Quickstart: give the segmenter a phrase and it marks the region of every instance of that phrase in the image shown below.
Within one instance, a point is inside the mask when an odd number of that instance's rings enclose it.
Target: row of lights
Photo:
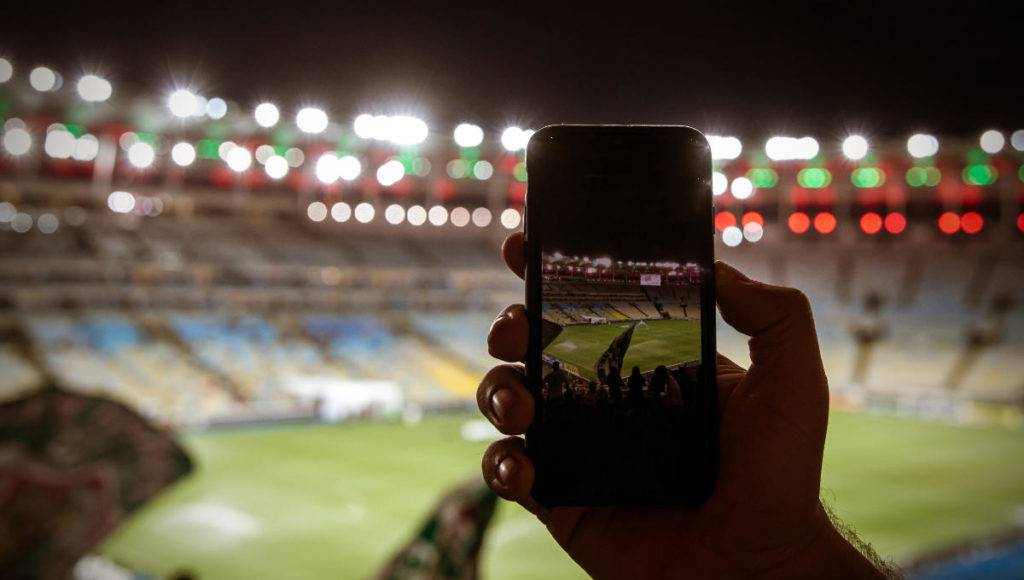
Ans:
[[[463,207],[457,207],[450,210],[439,204],[427,209],[417,204],[407,208],[396,203],[388,206],[383,213],[384,220],[391,225],[398,225],[407,222],[414,226],[421,226],[428,222],[435,226],[442,226],[449,223],[457,227],[465,227],[471,223],[476,226],[482,228],[489,226],[492,221],[492,212],[484,207],[478,207],[471,211]],[[307,206],[307,217],[314,222],[323,222],[330,216],[335,222],[344,223],[354,218],[357,222],[366,224],[372,222],[377,214],[375,207],[367,202],[362,202],[353,207],[345,202],[336,202],[329,207],[324,202],[314,201]],[[499,222],[507,229],[515,229],[521,224],[521,216],[519,211],[513,208],[507,208],[500,213]]]
[[[728,246],[735,247],[745,239],[749,242],[757,242],[762,238],[764,221],[760,213],[752,211],[744,214],[738,224],[734,213],[723,211],[715,215],[715,227],[721,232],[723,242]],[[807,213],[798,211],[790,214],[787,220],[787,225],[791,232],[799,235],[807,233],[812,227],[820,234],[831,234],[839,224],[834,214],[827,211],[818,212],[812,217]],[[883,229],[890,234],[900,234],[905,230],[907,223],[906,217],[900,212],[890,212],[883,216],[876,212],[866,212],[859,219],[859,228],[867,235],[878,235]],[[962,231],[970,235],[979,233],[984,228],[984,218],[979,212],[969,211],[961,215],[951,211],[946,211],[938,218],[937,225],[941,232],[951,235]],[[1024,214],[1018,217],[1018,228],[1024,231]]]

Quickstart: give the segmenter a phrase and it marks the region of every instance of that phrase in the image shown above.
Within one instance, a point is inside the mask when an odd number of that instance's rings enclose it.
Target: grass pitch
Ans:
[[[459,435],[464,424],[479,417],[468,414],[431,418],[418,425],[384,424],[323,425],[197,434],[183,440],[197,462],[197,472],[131,518],[103,547],[104,554],[142,571],[164,575],[186,567],[203,579],[365,578],[416,529],[439,495],[453,483],[479,474],[479,458],[487,442],[468,442]],[[884,556],[904,561],[922,552],[1011,527],[1024,505],[1024,438],[1019,430],[953,426],[909,420],[836,412],[831,415],[823,478],[823,495],[842,519],[851,525]],[[503,501],[485,542],[482,572],[485,579],[586,578],[529,513]]]
[[[696,320],[671,320],[649,320],[637,325],[624,361],[625,376],[633,366],[639,366],[642,373],[652,371],[659,365],[670,365],[700,360],[700,322]],[[598,359],[607,349],[612,341],[629,327],[630,323],[614,322],[608,324],[567,326],[545,350],[546,354],[573,365],[585,378],[596,380],[594,367]]]

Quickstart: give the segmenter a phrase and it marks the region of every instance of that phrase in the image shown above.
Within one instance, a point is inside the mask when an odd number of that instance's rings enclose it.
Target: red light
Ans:
[[[906,218],[900,213],[893,212],[887,215],[884,221],[886,231],[892,234],[898,234],[905,230],[906,224]]]
[[[946,234],[949,235],[955,234],[960,228],[960,217],[955,212],[947,211],[940,215],[938,222],[938,226],[941,231]]]
[[[728,227],[736,225],[736,219],[735,215],[727,211],[722,211],[717,214],[715,218],[715,226],[718,231],[723,231]]]
[[[973,235],[981,231],[984,225],[984,219],[979,213],[971,211],[964,214],[961,218],[961,227],[965,233]]]
[[[1018,229],[1022,232],[1024,232],[1024,213],[1020,213],[1018,216],[1017,221],[1017,225]]]
[[[814,226],[817,231],[822,234],[828,234],[835,230],[837,223],[835,216],[829,212],[821,212],[816,215],[814,219]]]
[[[874,212],[869,212],[861,216],[860,222],[860,226],[863,231],[868,234],[871,235],[877,234],[881,229],[883,225],[883,221],[880,215]]]
[[[744,214],[741,219],[741,226],[745,226],[749,223],[753,222],[759,225],[764,226],[764,218],[759,212],[751,211]]]
[[[793,233],[800,234],[807,232],[811,224],[810,219],[806,213],[802,212],[793,212],[788,219],[788,224],[789,228]]]

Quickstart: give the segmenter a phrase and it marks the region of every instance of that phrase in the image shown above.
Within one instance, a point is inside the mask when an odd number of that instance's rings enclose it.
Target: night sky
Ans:
[[[250,104],[266,97],[288,107],[322,103],[336,118],[361,112],[415,113],[436,126],[470,119],[494,130],[512,122],[534,127],[553,122],[658,122],[691,124],[707,131],[754,137],[780,132],[807,132],[825,138],[857,130],[872,136],[904,136],[915,129],[972,136],[991,126],[1011,130],[1024,126],[1024,15],[1015,2],[931,3],[914,8],[896,7],[897,2],[774,3],[674,3],[671,10],[629,2],[580,4],[551,8],[560,3],[480,2],[470,5],[420,2],[402,6],[385,2],[314,4],[282,1],[272,3],[224,3],[142,2],[130,9],[108,2],[84,2],[68,10],[60,3],[6,1],[0,9],[0,50],[23,75],[26,66],[46,63],[71,76],[99,67],[114,83],[115,91],[165,92],[175,83],[191,82],[201,93]],[[595,7],[612,3],[616,10]]]

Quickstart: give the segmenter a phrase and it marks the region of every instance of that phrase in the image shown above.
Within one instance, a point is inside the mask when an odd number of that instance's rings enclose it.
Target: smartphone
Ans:
[[[718,469],[718,419],[716,394],[714,265],[710,146],[700,131],[684,126],[608,126],[560,125],[541,128],[530,140],[527,153],[528,190],[525,215],[527,308],[530,331],[526,379],[535,403],[536,416],[526,435],[526,449],[537,471],[532,495],[543,505],[699,504],[712,493]]]

